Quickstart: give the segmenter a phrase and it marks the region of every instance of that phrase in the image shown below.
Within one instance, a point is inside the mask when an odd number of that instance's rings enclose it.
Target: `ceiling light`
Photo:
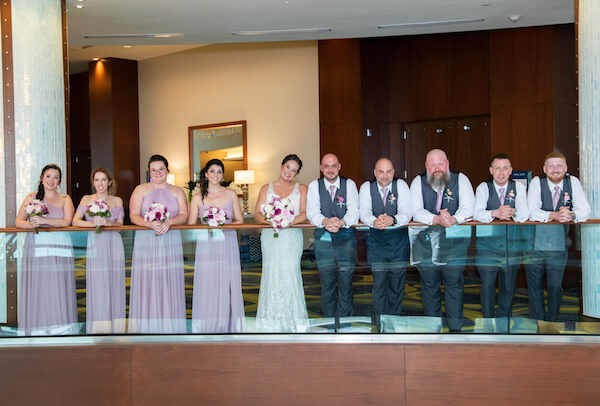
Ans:
[[[308,33],[320,33],[331,32],[333,28],[301,28],[299,29],[292,29],[270,30],[243,31],[230,32],[233,35],[248,36],[259,35],[282,34]]]
[[[124,48],[128,48],[128,49],[132,47],[131,45],[123,45]]]
[[[417,22],[409,23],[387,24],[378,25],[377,27],[380,29],[386,29],[407,27],[430,26],[435,25],[439,25],[460,24],[467,23],[482,22],[486,20],[483,18],[474,18],[472,19],[446,20],[436,21]]]
[[[511,22],[515,23],[519,21],[521,17],[521,16],[517,14],[512,14],[514,15],[509,15],[508,18]]]
[[[101,59],[97,56],[96,56],[91,59],[94,61],[98,61]]]
[[[87,34],[83,35],[84,38],[91,39],[118,38],[165,38],[184,37],[184,33],[144,33],[142,34]]]
[[[84,7],[84,5],[82,4],[77,4],[74,6],[78,9],[83,9]]]

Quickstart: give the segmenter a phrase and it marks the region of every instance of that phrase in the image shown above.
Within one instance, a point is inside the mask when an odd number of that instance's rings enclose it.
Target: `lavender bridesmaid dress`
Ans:
[[[192,332],[197,333],[232,333],[244,331],[244,304],[242,296],[240,258],[236,230],[200,230],[199,236],[196,247],[194,278],[192,321]],[[228,216],[226,223],[232,223],[233,209],[232,202],[228,201],[222,208]],[[199,209],[199,217],[203,217],[204,213],[210,206],[202,204]]]
[[[75,280],[72,242],[69,234],[65,232],[41,232],[38,234],[28,233],[25,240],[19,278],[19,296],[18,319],[19,334],[26,335],[47,335],[78,334]],[[62,209],[44,201],[48,207],[49,213],[46,217],[50,219],[62,219],[64,215]]]
[[[120,334],[125,333],[126,322],[125,313],[126,296],[125,291],[125,265],[123,243],[118,231],[102,231],[98,234],[92,231],[88,233],[86,257],[86,330],[87,334]],[[111,217],[107,220],[114,222],[124,217],[124,211],[123,207],[110,208]],[[84,213],[86,221],[93,221],[93,218],[86,214],[86,207],[81,205],[77,208],[77,212]]]
[[[129,304],[129,333],[186,333],[186,311],[183,256],[181,234],[179,230],[171,230],[157,237],[152,229],[135,232],[132,260],[131,281]],[[153,191],[144,197],[140,215],[144,215],[153,202],[160,203],[166,206],[172,219],[178,214],[178,205],[176,197],[168,192],[168,184],[163,190],[152,185]]]

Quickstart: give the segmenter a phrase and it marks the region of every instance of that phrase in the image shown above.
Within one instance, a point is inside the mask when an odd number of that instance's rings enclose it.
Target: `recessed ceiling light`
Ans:
[[[282,34],[307,33],[320,33],[331,32],[333,28],[301,28],[299,29],[291,29],[269,30],[242,31],[231,32],[232,35],[248,36],[259,35]]]
[[[95,57],[93,57],[92,60],[94,61],[98,61],[101,59],[97,56]]]
[[[86,34],[82,36],[85,38],[92,39],[115,38],[165,38],[184,37],[184,33],[143,33],[141,34]]]
[[[123,45],[124,48],[130,48],[133,46],[129,45]]]
[[[446,20],[437,21],[415,22],[409,23],[387,24],[378,25],[377,27],[380,29],[387,29],[407,27],[429,26],[436,25],[441,25],[458,24],[469,23],[482,22],[486,20],[483,18],[474,18],[472,19]]]
[[[82,4],[77,4],[74,6],[78,9],[83,9],[84,7],[84,5]]]

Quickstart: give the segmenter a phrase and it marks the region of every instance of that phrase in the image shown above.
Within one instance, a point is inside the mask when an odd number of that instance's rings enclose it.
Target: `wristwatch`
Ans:
[[[393,222],[392,226],[393,225],[397,225],[397,220],[395,216],[392,216]]]

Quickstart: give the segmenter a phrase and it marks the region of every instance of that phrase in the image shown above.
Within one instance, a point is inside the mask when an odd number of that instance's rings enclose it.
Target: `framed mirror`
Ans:
[[[198,180],[200,171],[206,163],[211,159],[220,159],[223,163],[225,168],[224,181],[225,183],[234,181],[234,170],[247,170],[246,121],[240,121],[194,126],[188,127],[189,141],[190,180]]]

